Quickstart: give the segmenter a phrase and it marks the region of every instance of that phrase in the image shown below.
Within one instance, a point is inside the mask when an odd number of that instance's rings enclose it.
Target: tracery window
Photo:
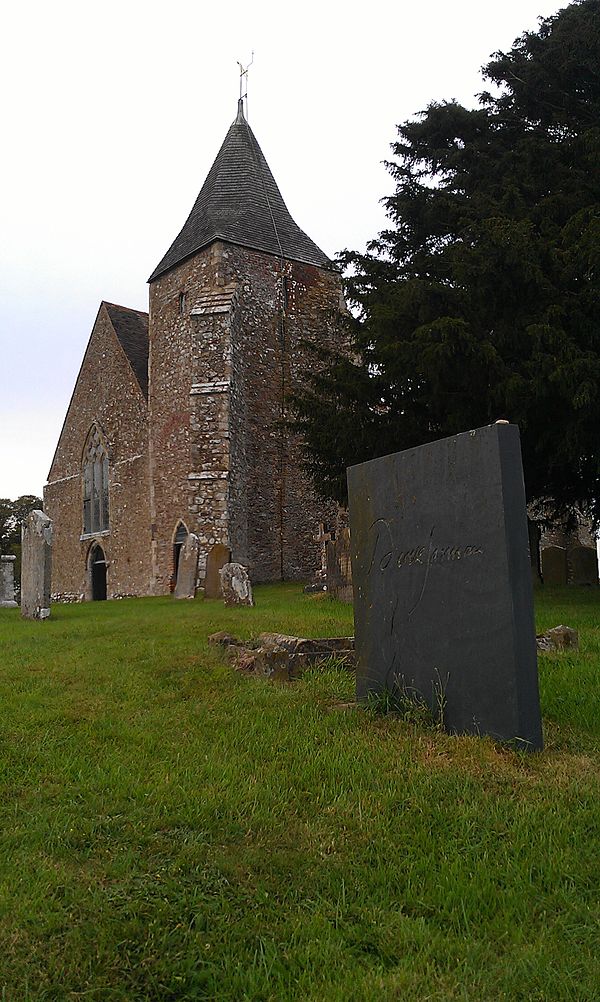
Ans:
[[[83,534],[91,534],[109,529],[109,472],[108,457],[97,427],[94,425],[89,433],[83,459]]]

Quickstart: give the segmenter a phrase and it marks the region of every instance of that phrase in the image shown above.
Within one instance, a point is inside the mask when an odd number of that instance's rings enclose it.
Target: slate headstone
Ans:
[[[174,593],[174,599],[193,599],[196,593],[197,575],[199,552],[199,541],[197,535],[189,532],[180,553],[177,570],[177,578]]]
[[[598,559],[596,549],[592,547],[584,546],[576,546],[568,551],[568,562],[570,566],[570,582],[575,585],[598,585]]]
[[[220,571],[221,586],[225,605],[230,606],[253,606],[254,604],[251,582],[246,568],[238,563],[232,562],[223,566]]]
[[[493,736],[532,749],[542,748],[531,574],[519,435],[517,427],[503,422],[349,468],[348,472],[357,662],[357,698],[362,701],[385,690],[425,701],[451,732]]]
[[[207,555],[204,588],[204,597],[208,599],[218,598],[222,598],[222,592],[221,581],[219,572],[224,565],[230,562],[231,558],[231,553],[228,547],[219,543],[212,546]]]
[[[549,586],[562,585],[566,585],[568,576],[567,563],[567,555],[565,547],[553,546],[549,546],[542,549],[541,554],[542,576],[544,584]]]
[[[21,613],[24,618],[43,620],[50,616],[52,546],[52,520],[42,511],[33,509],[24,520],[22,526],[21,585]]]
[[[15,599],[14,574],[14,567],[17,556],[11,555],[2,555],[0,558],[0,608],[15,608],[19,606]]]

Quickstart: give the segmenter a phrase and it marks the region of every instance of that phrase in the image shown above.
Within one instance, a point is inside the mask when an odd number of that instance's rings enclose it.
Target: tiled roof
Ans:
[[[187,220],[174,242],[150,277],[151,282],[215,240],[221,240],[322,267],[331,268],[330,260],[292,219],[257,141],[244,116],[240,100],[237,116],[231,126]]]
[[[148,313],[131,309],[110,303],[103,302],[117,337],[127,357],[145,398],[148,399],[148,353],[149,349],[148,334]]]

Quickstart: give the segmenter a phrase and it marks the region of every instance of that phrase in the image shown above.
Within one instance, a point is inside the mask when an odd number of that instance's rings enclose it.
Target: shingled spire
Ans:
[[[243,103],[240,99],[236,118],[231,126],[183,228],[149,279],[151,282],[214,241],[221,240],[269,253],[277,256],[326,268],[332,268],[331,261],[292,219],[257,141],[243,113]]]

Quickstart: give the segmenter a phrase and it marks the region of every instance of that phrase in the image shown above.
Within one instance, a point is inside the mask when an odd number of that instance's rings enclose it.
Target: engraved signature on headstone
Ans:
[[[430,529],[428,544],[415,546],[408,549],[399,549],[394,544],[392,531],[388,520],[380,518],[374,521],[369,528],[369,533],[374,534],[373,545],[367,573],[376,568],[382,573],[389,569],[421,565],[425,571],[419,595],[415,603],[406,615],[410,617],[419,605],[425,593],[431,566],[451,563],[484,555],[483,547],[473,543],[454,545],[434,545],[435,525]],[[395,608],[392,617],[392,631],[396,610]]]
[[[471,557],[482,556],[484,551],[481,546],[473,544],[463,545],[433,546],[434,525],[430,531],[428,544],[413,547],[409,549],[399,550],[394,547],[390,526],[387,520],[381,518],[374,521],[369,528],[369,532],[375,529],[375,535],[368,573],[376,566],[382,572],[391,567],[400,567],[420,564],[428,567],[434,564],[448,563]],[[389,547],[381,552],[377,552],[381,539],[383,547]],[[384,533],[381,528],[386,528]],[[388,537],[386,542],[385,533]]]

